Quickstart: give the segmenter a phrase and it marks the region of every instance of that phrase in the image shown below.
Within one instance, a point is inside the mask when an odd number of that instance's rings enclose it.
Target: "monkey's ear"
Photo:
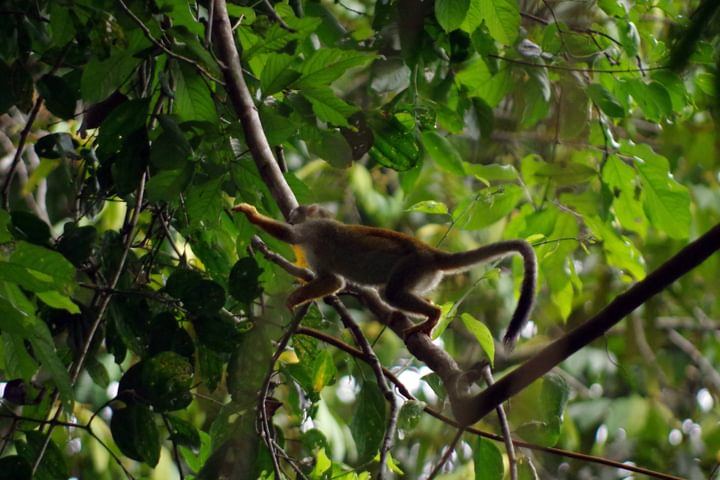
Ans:
[[[317,204],[312,204],[306,207],[306,217],[323,218],[332,218],[333,216],[331,212]]]

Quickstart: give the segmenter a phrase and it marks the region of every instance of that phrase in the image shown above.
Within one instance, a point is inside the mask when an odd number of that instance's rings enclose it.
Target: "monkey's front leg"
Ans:
[[[334,294],[341,290],[345,285],[344,280],[339,276],[331,274],[325,274],[319,276],[313,280],[303,285],[291,293],[288,298],[286,304],[289,309],[294,309],[295,307],[310,301]]]

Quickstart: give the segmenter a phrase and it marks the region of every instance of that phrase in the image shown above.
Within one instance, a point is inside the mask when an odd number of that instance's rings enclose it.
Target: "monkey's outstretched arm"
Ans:
[[[246,203],[242,203],[232,208],[232,211],[241,212],[245,215],[250,222],[256,225],[272,236],[284,242],[291,244],[298,244],[298,236],[292,225],[278,221],[264,215],[260,214],[254,206]]]

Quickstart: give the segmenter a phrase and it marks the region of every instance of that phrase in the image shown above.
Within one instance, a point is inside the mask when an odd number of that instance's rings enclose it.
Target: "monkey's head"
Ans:
[[[293,225],[301,223],[311,219],[320,219],[333,218],[332,213],[324,208],[317,204],[311,204],[309,205],[301,205],[292,210],[288,218],[288,223]]]

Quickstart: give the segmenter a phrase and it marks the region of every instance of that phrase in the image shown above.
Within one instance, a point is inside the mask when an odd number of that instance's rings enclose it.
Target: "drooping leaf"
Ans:
[[[486,325],[478,320],[468,313],[464,313],[460,316],[465,326],[476,339],[487,356],[487,357],[490,362],[491,366],[494,364],[494,357],[495,349],[494,340],[492,334]]]
[[[475,480],[502,480],[504,473],[504,467],[501,453],[496,444],[489,440],[484,438],[478,437],[474,442],[472,447],[475,476]]]
[[[359,458],[365,461],[373,457],[380,446],[385,428],[385,401],[379,389],[375,383],[365,382],[360,391],[350,425],[350,429],[357,446]]]
[[[594,83],[587,87],[586,91],[591,100],[598,106],[602,112],[611,117],[621,117],[625,116],[625,111],[623,107],[607,88],[600,84]]]
[[[158,462],[160,454],[160,439],[158,430],[155,424],[154,416],[148,407],[138,402],[131,401],[127,402],[117,402],[122,404],[114,407],[110,425],[113,439],[124,455],[154,467]]]

